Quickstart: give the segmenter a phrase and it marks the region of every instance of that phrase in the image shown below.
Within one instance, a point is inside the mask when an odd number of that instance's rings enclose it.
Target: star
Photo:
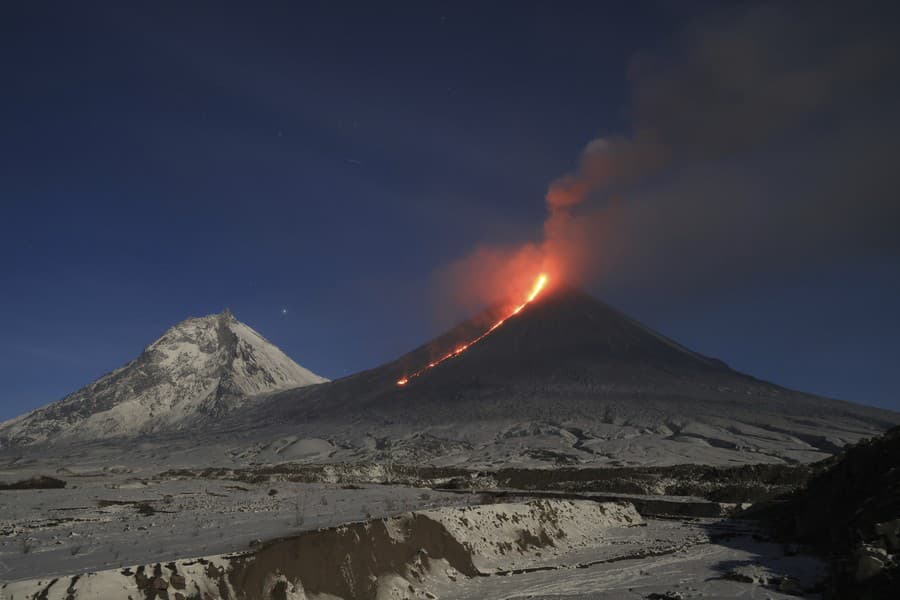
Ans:
[[[282,315],[286,315],[288,313],[288,309],[287,308],[283,308],[282,307],[281,312]]]

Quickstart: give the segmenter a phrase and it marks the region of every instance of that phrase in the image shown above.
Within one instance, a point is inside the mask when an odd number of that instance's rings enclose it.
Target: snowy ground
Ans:
[[[244,550],[253,542],[292,535],[302,531],[399,513],[410,509],[465,505],[478,500],[475,496],[444,493],[399,486],[365,485],[353,490],[334,484],[280,482],[253,484],[214,480],[158,480],[136,477],[131,473],[98,473],[68,478],[71,484],[65,489],[0,491],[0,580],[12,580],[72,573]]]
[[[381,478],[383,467],[345,465],[335,480],[313,483],[243,476],[240,480],[198,474],[203,470],[170,472],[171,463],[116,463],[107,456],[97,455],[50,469],[59,459],[44,459],[0,470],[2,481],[12,481],[42,473],[66,479],[66,489],[0,491],[0,582],[17,582],[0,589],[3,598],[28,598],[57,578],[56,590],[79,589],[74,598],[127,597],[126,586],[134,586],[136,566],[145,565],[147,574],[176,563],[189,577],[202,556],[226,567],[236,560],[222,555],[257,556],[267,552],[267,560],[310,555],[296,550],[317,534],[336,556],[353,555],[360,531],[404,531],[420,515],[437,524],[469,550],[476,573],[451,575],[436,561],[412,580],[408,570],[394,578],[379,575],[379,584],[398,598],[527,598],[769,598],[812,597],[823,565],[806,555],[786,555],[781,545],[767,541],[748,524],[720,519],[648,519],[654,503],[687,504],[684,498],[620,496],[645,510],[643,522],[616,523],[617,510],[596,513],[597,500],[574,500],[581,508],[572,512],[572,501],[548,494],[522,492],[505,497],[481,493],[446,492],[396,485],[359,483],[366,477]],[[530,497],[541,496],[542,514],[521,507]],[[396,546],[375,539],[370,546],[378,551]],[[497,550],[510,547],[523,549],[513,557]],[[74,581],[71,575],[97,573]],[[479,506],[462,513],[455,507]],[[415,594],[405,593],[413,582]]]
[[[273,597],[280,580],[293,582],[285,586],[290,598],[399,598],[518,599],[531,598],[586,599],[639,598],[669,600],[693,598],[771,598],[819,597],[815,590],[824,573],[822,562],[763,539],[752,526],[740,522],[712,520],[642,520],[626,505],[601,505],[591,502],[546,500],[531,504],[500,504],[469,509],[439,508],[317,533],[303,534],[264,545],[254,553],[235,556],[207,555],[203,558],[104,571],[80,577],[44,577],[5,585],[0,592],[16,600],[49,591],[48,597],[95,598],[125,597],[174,586],[187,593],[220,590],[239,581],[269,589],[270,593],[248,597]],[[421,515],[430,523],[441,522],[451,534],[451,544],[422,536]],[[373,556],[373,548],[392,554],[407,541],[408,551],[425,544],[429,550],[402,561]],[[469,551],[473,562],[439,552],[454,545],[455,540]],[[349,590],[351,594],[316,593],[303,587],[307,585],[332,591]],[[372,578],[373,560],[391,564]],[[331,560],[331,553],[345,557],[346,568]],[[309,554],[325,540],[335,546]],[[360,589],[361,582],[372,582],[371,594]],[[310,544],[302,542],[307,535],[320,536]]]

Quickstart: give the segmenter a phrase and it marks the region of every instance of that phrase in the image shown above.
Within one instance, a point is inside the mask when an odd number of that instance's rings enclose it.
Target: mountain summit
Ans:
[[[254,330],[238,321],[227,308],[223,313],[185,320],[169,329],[134,360],[57,402],[0,424],[0,446],[35,443],[58,439],[89,440],[129,436],[196,425],[215,420],[247,401],[248,397],[275,391],[321,383],[327,380],[298,365]]]

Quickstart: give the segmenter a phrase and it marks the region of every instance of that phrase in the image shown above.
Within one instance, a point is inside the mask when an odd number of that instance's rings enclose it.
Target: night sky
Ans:
[[[548,187],[584,180],[588,194],[576,210],[591,260],[578,281],[596,295],[683,344],[763,379],[805,391],[900,410],[900,238],[897,16],[891,3],[719,3],[650,1],[625,3],[574,2],[246,3],[241,8],[223,3],[5,3],[0,12],[1,63],[0,217],[0,420],[59,398],[133,358],[168,327],[182,319],[228,308],[307,368],[332,379],[373,367],[417,346],[465,316],[474,306],[448,299],[447,268],[486,248],[503,252],[542,240]]]

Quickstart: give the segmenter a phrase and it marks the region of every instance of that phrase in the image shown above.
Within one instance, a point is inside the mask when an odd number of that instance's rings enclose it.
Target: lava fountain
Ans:
[[[456,357],[503,325],[507,320],[521,312],[524,308],[536,298],[545,287],[548,281],[548,277],[546,273],[541,273],[536,279],[524,301],[517,305],[505,316],[492,324],[488,329],[478,336],[465,343],[458,346],[452,351],[429,363],[424,367],[397,380],[396,384],[399,386],[404,386],[413,378],[417,377],[447,360]]]

